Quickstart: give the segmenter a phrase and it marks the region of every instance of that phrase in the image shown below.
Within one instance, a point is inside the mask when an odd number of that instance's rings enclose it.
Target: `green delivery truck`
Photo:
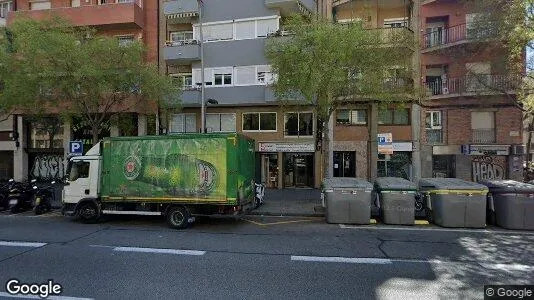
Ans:
[[[226,134],[189,134],[175,135],[107,138],[97,144],[83,156],[75,156],[70,159],[67,170],[67,183],[64,188],[62,198],[64,215],[77,217],[85,222],[96,222],[104,214],[161,215],[165,217],[169,225],[174,228],[185,228],[194,221],[195,216],[217,215],[238,216],[255,207],[255,144],[253,140],[236,133]]]

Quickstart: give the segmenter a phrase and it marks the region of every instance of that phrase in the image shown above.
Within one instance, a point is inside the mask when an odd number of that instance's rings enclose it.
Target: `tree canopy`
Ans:
[[[91,128],[94,144],[102,130],[109,126],[112,118],[124,112],[153,112],[158,105],[178,104],[179,87],[172,83],[169,77],[159,73],[157,66],[145,61],[145,49],[142,43],[137,41],[122,45],[116,38],[98,34],[94,29],[85,27],[75,27],[60,18],[38,21],[30,19],[17,18],[6,30],[4,37],[0,42],[0,78],[2,82],[2,89],[0,93],[0,113],[8,114],[16,110],[26,114],[53,113],[79,116]]]

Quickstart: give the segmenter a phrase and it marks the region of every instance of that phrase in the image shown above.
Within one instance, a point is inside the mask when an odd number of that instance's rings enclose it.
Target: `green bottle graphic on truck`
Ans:
[[[65,215],[76,216],[84,221],[91,222],[97,221],[102,214],[164,215],[171,226],[177,228],[184,228],[194,220],[194,216],[205,215],[241,215],[254,206],[255,141],[238,134],[185,134],[179,135],[107,138],[88,151],[86,155],[70,158],[68,170],[68,183],[63,192],[63,211]]]

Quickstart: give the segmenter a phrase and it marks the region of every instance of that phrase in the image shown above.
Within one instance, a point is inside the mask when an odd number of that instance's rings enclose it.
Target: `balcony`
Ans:
[[[167,20],[170,23],[192,23],[192,19],[198,17],[199,13],[199,8],[197,0],[174,0],[170,1],[164,2],[163,10]]]
[[[377,35],[377,40],[375,44],[378,44],[380,48],[385,47],[399,47],[407,48],[414,51],[418,44],[415,41],[415,36],[414,31],[410,28],[405,26],[403,27],[392,27],[376,28],[366,29]],[[345,26],[349,26],[354,23],[348,22],[338,23]]]
[[[143,10],[141,6],[142,0],[137,0],[127,3],[114,3],[98,5],[85,5],[77,7],[65,7],[42,10],[25,10],[10,12],[8,16],[8,24],[12,22],[17,16],[25,16],[36,20],[48,19],[54,16],[59,16],[68,20],[76,26],[90,26],[111,28],[124,29],[134,28],[137,29],[142,29],[144,25],[144,17]]]
[[[265,6],[269,8],[275,9],[279,9],[282,16],[288,16],[295,13],[299,13],[307,15],[310,15],[316,12],[316,5],[314,0],[265,0]]]
[[[472,142],[475,143],[481,144],[494,143],[496,142],[496,138],[495,129],[493,128],[489,128],[485,129],[472,129]]]
[[[263,85],[254,85],[250,86],[217,87],[205,87],[205,99],[213,98],[219,102],[218,106],[253,105],[263,105],[277,101],[273,91],[270,87]],[[181,92],[180,98],[182,106],[187,107],[199,107],[201,104],[201,91],[200,86],[196,86],[185,89]]]
[[[496,30],[493,28],[489,28],[482,30],[473,26],[469,26],[469,24],[461,24],[454,26],[445,28],[442,30],[437,30],[424,34],[422,40],[422,53],[425,53],[468,43],[486,41],[496,36]]]
[[[510,93],[514,93],[521,83],[522,79],[522,75],[492,75],[483,74],[479,75],[468,75],[461,77],[454,77],[425,83],[427,95],[430,99],[436,99],[461,96],[490,95]]]
[[[195,40],[184,40],[186,41],[174,42],[167,42],[164,48],[164,58],[168,64],[190,64],[191,62],[200,60],[200,43]]]

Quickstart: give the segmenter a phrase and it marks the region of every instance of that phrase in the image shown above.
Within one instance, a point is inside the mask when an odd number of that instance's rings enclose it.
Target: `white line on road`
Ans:
[[[34,248],[41,247],[47,245],[47,243],[29,242],[22,242],[4,241],[0,241],[0,246],[4,246],[21,247],[36,247]]]
[[[39,296],[27,295],[12,295],[6,292],[0,292],[0,297],[18,298],[21,299],[44,299],[40,297]],[[81,298],[77,297],[57,296],[50,296],[45,299],[58,300],[95,300],[92,298]]]
[[[204,255],[207,251],[189,250],[168,249],[154,248],[149,248],[127,247],[115,247],[114,246],[113,251],[127,252],[131,252],[154,253],[166,254],[187,255],[192,255],[197,256]]]
[[[388,230],[411,231],[430,231],[453,232],[457,232],[480,233],[490,233],[509,234],[530,235],[534,235],[534,232],[519,231],[509,230],[499,230],[477,229],[448,228],[436,227],[429,228],[407,227],[402,227],[380,226],[361,226],[351,225],[339,224],[339,227],[343,229],[349,229],[382,230]]]
[[[346,263],[369,264],[390,264],[393,262],[389,259],[371,258],[358,258],[336,257],[328,257],[306,256],[291,256],[291,261],[301,261],[324,262],[341,262]]]
[[[483,268],[491,270],[510,271],[508,272],[517,271],[529,272],[534,271],[534,266],[532,266],[514,263],[507,264],[499,263],[482,263],[475,261],[446,261],[431,259],[432,260],[412,259],[395,259],[373,258],[340,257],[331,257],[309,256],[291,256],[291,261],[320,262],[352,263],[359,264],[378,264],[383,265],[397,263],[416,263],[439,264],[477,264]]]

